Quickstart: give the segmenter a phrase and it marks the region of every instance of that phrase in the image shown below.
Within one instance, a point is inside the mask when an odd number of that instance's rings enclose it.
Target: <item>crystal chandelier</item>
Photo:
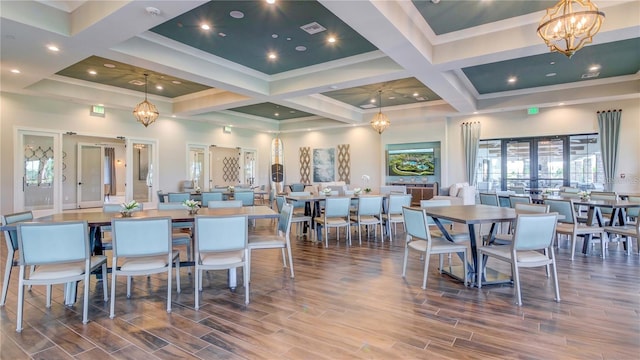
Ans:
[[[547,14],[543,17],[537,30],[539,35],[549,47],[551,51],[556,51],[570,57],[585,45],[591,43],[593,38],[600,28],[605,16],[590,0],[561,0],[554,7],[547,9]]]
[[[133,113],[138,122],[142,123],[146,127],[156,121],[159,115],[159,113],[155,105],[154,105],[147,100],[147,82],[148,74],[144,74],[145,78],[145,97],[144,101],[140,103],[134,108]]]
[[[381,108],[382,107],[381,100],[381,96],[382,90],[379,90],[378,93],[379,97],[378,102],[379,100],[379,111],[373,118],[370,123],[374,130],[375,130],[380,134],[390,125],[390,121],[388,117],[384,114],[382,113]]]

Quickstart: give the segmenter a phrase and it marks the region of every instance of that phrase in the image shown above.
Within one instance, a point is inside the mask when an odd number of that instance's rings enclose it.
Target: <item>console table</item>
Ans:
[[[427,200],[431,199],[438,194],[439,186],[437,182],[431,183],[424,183],[402,182],[394,182],[387,185],[400,186],[406,186],[407,194],[411,194],[412,198],[411,203],[412,206],[419,206],[421,200]]]

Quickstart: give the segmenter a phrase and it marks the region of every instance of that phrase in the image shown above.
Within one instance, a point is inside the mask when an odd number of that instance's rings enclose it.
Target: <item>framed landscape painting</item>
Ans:
[[[329,149],[313,149],[313,182],[329,182],[334,181],[335,177],[335,151],[334,147]]]

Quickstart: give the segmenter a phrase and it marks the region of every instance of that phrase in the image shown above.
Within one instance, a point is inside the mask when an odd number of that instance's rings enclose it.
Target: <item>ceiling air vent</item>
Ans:
[[[316,22],[312,22],[312,23],[307,24],[300,27],[300,28],[309,34],[312,35],[326,30],[326,28]]]
[[[132,80],[128,82],[130,83],[129,84],[135,85],[137,86],[141,86],[145,85],[145,82],[140,80]]]
[[[584,79],[594,78],[599,76],[600,73],[598,72],[590,72],[588,73],[582,74],[581,78]]]

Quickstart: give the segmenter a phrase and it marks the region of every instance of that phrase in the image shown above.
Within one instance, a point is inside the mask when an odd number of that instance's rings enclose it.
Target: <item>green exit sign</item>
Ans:
[[[105,115],[105,110],[104,106],[100,105],[93,105],[92,107],[91,105],[90,114],[91,116],[95,116],[104,117]]]
[[[530,115],[534,115],[539,113],[539,108],[537,107],[532,107],[527,109],[527,114]]]

